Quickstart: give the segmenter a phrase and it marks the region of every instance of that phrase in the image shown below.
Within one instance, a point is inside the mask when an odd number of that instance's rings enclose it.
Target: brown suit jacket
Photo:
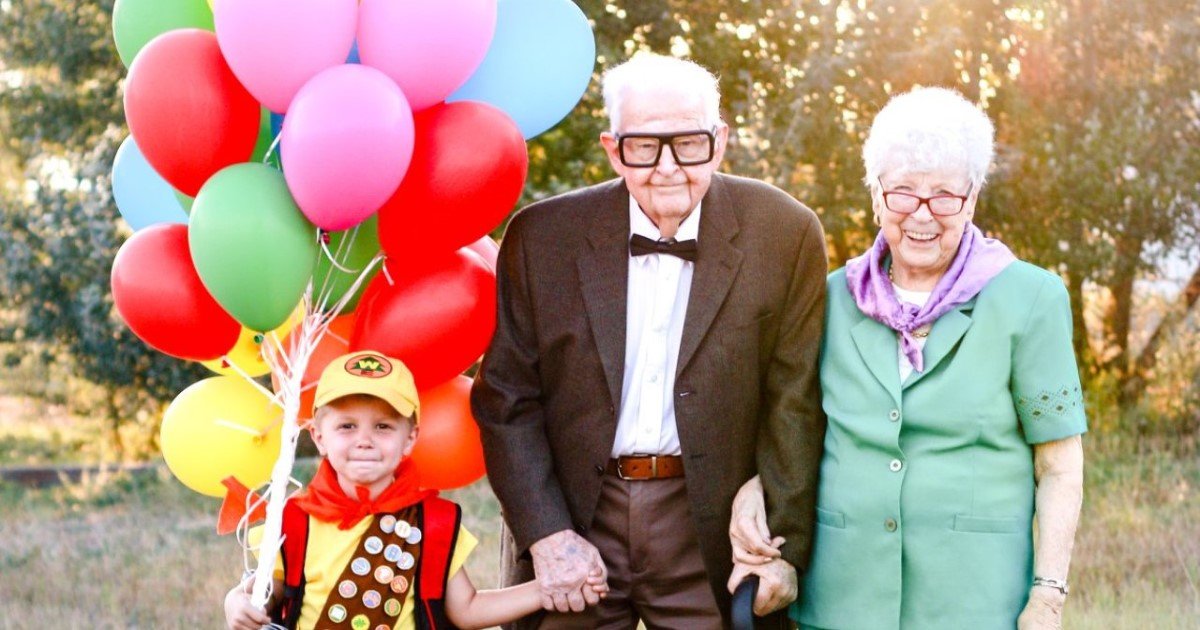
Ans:
[[[681,342],[675,390],[675,408],[691,510],[711,584],[720,606],[728,614],[729,595],[725,585],[732,567],[728,530],[734,494],[747,479],[760,472],[767,496],[772,534],[787,537],[783,556],[803,574],[811,548],[818,470],[825,428],[817,372],[824,309],[827,263],[823,231],[814,213],[778,189],[754,180],[716,174],[703,201],[696,263]],[[527,549],[540,538],[568,528],[586,533],[598,503],[604,467],[614,440],[623,379],[629,234],[628,189],[618,179],[532,204],[514,217],[504,238],[498,262],[498,326],[472,390],[472,408],[480,426],[489,479],[503,509],[513,556],[521,561],[506,567],[506,584],[533,578]]]

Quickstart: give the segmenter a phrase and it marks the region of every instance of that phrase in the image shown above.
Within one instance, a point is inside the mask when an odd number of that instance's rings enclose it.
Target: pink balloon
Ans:
[[[496,28],[497,0],[361,0],[358,28],[358,48],[361,62],[384,72],[400,86],[416,112],[442,101],[470,78],[487,53]]]
[[[285,113],[295,95],[308,80],[321,71],[344,62],[353,45],[357,21],[357,0],[216,0],[213,4],[217,39],[223,54],[238,79],[257,100],[274,112]]]
[[[413,154],[414,126],[412,112],[403,93],[387,76],[376,69],[349,63],[325,70],[306,83],[293,100],[281,132],[281,157],[288,186],[299,207],[312,223],[328,231],[346,230],[368,218],[393,194],[407,170]]]

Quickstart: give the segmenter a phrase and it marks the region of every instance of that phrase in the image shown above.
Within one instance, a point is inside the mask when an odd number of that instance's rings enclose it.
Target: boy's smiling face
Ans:
[[[312,436],[321,454],[327,458],[347,496],[356,497],[355,486],[367,487],[373,500],[392,483],[399,463],[411,454],[418,431],[416,423],[410,418],[402,416],[390,405],[381,399],[366,395],[351,395],[332,401],[320,410],[312,428]]]

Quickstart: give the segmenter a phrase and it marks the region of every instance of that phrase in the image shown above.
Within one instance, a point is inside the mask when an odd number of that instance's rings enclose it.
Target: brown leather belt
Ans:
[[[653,455],[635,455],[609,459],[606,468],[606,473],[619,477],[624,480],[647,480],[684,477],[684,470],[681,456]]]

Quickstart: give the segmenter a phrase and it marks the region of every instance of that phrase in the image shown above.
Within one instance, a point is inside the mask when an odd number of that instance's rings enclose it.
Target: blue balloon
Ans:
[[[175,191],[148,163],[130,135],[123,141],[116,154],[113,165],[111,183],[114,200],[119,212],[134,231],[159,223],[188,223],[188,216],[176,196]]]
[[[527,140],[553,127],[573,109],[587,88],[595,62],[595,39],[586,17],[571,0],[499,0],[495,35],[484,60],[466,83],[448,98],[448,102],[467,100],[482,101],[498,107],[514,119]]]

